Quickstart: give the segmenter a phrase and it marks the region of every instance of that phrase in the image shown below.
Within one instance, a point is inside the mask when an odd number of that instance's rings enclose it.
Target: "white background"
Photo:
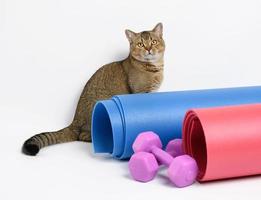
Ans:
[[[146,199],[151,198],[160,199],[207,199],[260,199],[261,191],[261,177],[254,177],[200,184],[196,183],[190,187],[178,189],[170,185],[163,169],[153,182],[142,184],[131,180],[128,173],[127,162],[118,161],[104,155],[100,156],[94,155],[90,144],[77,142],[44,148],[36,157],[29,157],[20,153],[21,145],[25,139],[36,133],[62,128],[71,121],[79,95],[85,83],[96,70],[104,64],[127,57],[128,51],[128,43],[123,30],[127,28],[137,31],[151,29],[157,22],[164,22],[164,37],[166,41],[165,78],[161,91],[167,91],[187,89],[228,87],[237,86],[261,85],[261,2],[256,0],[220,0],[216,1],[202,0],[130,0],[126,1],[108,0],[0,0],[0,163],[0,199],[78,199]]]

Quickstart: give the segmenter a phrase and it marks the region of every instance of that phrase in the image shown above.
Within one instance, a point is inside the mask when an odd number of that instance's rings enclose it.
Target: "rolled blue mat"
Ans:
[[[98,101],[93,109],[92,122],[92,140],[95,153],[110,153],[114,157],[120,159],[127,159],[133,154],[132,145],[135,139],[140,132],[150,130],[156,132],[160,137],[164,146],[173,138],[181,138],[183,118],[187,110],[192,108],[213,107],[218,106],[233,105],[257,103],[261,103],[261,86],[254,87],[244,87],[220,89],[196,90],[188,91],[166,92],[139,94],[118,95],[113,97],[109,100]]]

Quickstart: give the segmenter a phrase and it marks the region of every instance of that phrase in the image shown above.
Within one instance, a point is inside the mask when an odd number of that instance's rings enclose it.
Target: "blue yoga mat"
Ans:
[[[120,159],[127,159],[133,154],[132,145],[136,137],[140,132],[150,130],[156,132],[160,137],[164,146],[173,138],[181,138],[183,118],[187,110],[192,108],[213,107],[218,106],[233,105],[257,103],[261,102],[261,86],[255,87],[246,87],[219,89],[185,91],[152,93],[142,94],[116,95],[109,100],[98,101],[93,109],[92,124],[92,140],[95,153],[110,153],[114,157]]]

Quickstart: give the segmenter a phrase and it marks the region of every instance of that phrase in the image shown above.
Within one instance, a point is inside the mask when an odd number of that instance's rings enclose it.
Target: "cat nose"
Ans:
[[[146,50],[150,53],[152,53],[151,50],[153,48],[149,47],[145,47]]]
[[[148,53],[151,54],[152,54],[152,50],[151,49],[147,49]]]

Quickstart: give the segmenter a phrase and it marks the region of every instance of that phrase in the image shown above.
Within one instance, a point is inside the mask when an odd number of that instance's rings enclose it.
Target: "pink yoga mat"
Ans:
[[[183,138],[183,147],[185,152],[196,159],[199,168],[198,181],[206,181],[253,175],[261,174],[261,104],[254,104],[250,105],[232,106],[213,108],[197,109],[193,109],[187,112],[184,119],[182,136]]]

